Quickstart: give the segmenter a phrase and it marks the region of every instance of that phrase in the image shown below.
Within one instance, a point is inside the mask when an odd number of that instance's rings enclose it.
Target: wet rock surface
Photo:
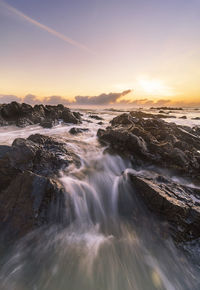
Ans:
[[[69,132],[70,134],[75,135],[85,132],[89,131],[89,129],[85,128],[78,128],[74,127],[70,129]]]
[[[60,120],[66,123],[72,123],[77,124],[81,123],[81,114],[77,112],[72,112],[67,108],[60,104],[56,106],[46,105],[38,105],[32,106],[28,104],[23,103],[21,104],[16,102],[12,102],[8,104],[4,104],[0,105],[0,126],[15,125],[19,127],[25,127],[29,125],[38,124],[45,128],[50,128],[57,124],[59,120]]]
[[[99,115],[89,115],[89,119],[90,118],[98,120],[103,120],[103,118],[98,116]]]
[[[26,139],[20,138],[15,139],[12,146],[0,146],[0,213],[1,223],[0,230],[5,232],[4,237],[10,240],[20,237],[37,227],[49,223],[58,223],[63,221],[64,217],[63,209],[66,207],[64,190],[56,177],[60,169],[67,167],[70,163],[74,163],[78,166],[80,161],[78,157],[65,146],[67,145],[51,137],[35,134]]]
[[[188,241],[199,238],[200,234],[199,230],[200,228],[200,188],[194,188],[177,183],[165,177],[158,175],[154,174],[154,178],[151,178],[141,174],[134,174],[130,173],[129,176],[135,192],[141,200],[145,203],[148,208],[152,211],[160,218],[166,220],[169,224],[169,232],[177,242]]]
[[[194,180],[200,181],[200,141],[198,128],[191,128],[184,126],[178,126],[174,123],[168,123],[163,120],[156,118],[145,119],[141,117],[133,117],[131,113],[126,115],[126,113],[114,118],[111,122],[111,126],[106,128],[106,130],[99,129],[97,135],[100,142],[109,146],[109,151],[130,157],[134,165],[153,165],[173,170],[177,173],[181,174],[186,177],[190,177]]]

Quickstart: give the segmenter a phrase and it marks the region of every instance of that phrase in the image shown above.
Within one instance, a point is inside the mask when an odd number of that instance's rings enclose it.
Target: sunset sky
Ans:
[[[0,94],[4,99],[8,95],[13,95],[21,97],[31,94],[40,98],[52,96],[59,96],[72,100],[76,96],[97,96],[102,94],[119,93],[128,90],[133,90],[119,96],[113,101],[128,100],[149,100],[153,101],[168,100],[178,103],[200,103],[200,0],[194,0],[53,0],[0,0]]]

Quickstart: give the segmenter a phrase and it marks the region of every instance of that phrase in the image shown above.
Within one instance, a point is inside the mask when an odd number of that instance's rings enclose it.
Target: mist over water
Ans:
[[[0,272],[0,290],[80,290],[151,290],[155,289],[166,290],[183,290],[200,289],[199,271],[175,245],[170,237],[165,237],[164,230],[165,226],[150,213],[138,198],[129,180],[129,172],[133,171],[129,160],[125,160],[118,156],[113,156],[103,153],[104,148],[101,148],[96,139],[96,132],[99,127],[97,123],[89,123],[85,122],[80,127],[87,127],[91,131],[72,137],[68,132],[69,126],[58,126],[50,130],[34,126],[25,129],[21,129],[16,133],[16,128],[5,129],[7,139],[2,137],[2,142],[10,144],[18,133],[25,137],[36,132],[54,135],[63,140],[80,156],[82,165],[79,169],[72,165],[60,174],[59,178],[66,191],[66,199],[70,197],[73,209],[70,213],[66,206],[66,212],[71,218],[71,225],[44,227],[31,233],[20,241],[2,257]],[[107,113],[103,116],[106,121],[104,126],[108,125],[107,121],[113,117]]]

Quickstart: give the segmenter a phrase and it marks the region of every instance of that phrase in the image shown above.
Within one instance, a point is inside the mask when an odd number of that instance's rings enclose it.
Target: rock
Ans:
[[[70,129],[69,132],[70,134],[74,135],[88,131],[90,130],[86,128],[78,128],[74,127]]]
[[[2,118],[1,114],[0,117],[0,126],[8,126],[9,124],[9,122]]]
[[[23,236],[38,227],[51,224],[60,223],[62,224],[66,219],[65,195],[64,190],[58,182],[52,179],[37,175],[27,171],[23,173],[20,173],[14,178],[10,184],[0,195],[0,216],[1,222],[0,229],[1,233],[4,232],[4,239],[10,242]]]
[[[34,134],[36,135],[31,135],[28,139],[18,138],[14,140],[12,146],[0,146],[0,182],[1,186],[0,190],[5,189],[12,180],[18,173],[25,171],[30,171],[36,174],[44,176],[52,177],[58,174],[59,170],[66,167],[71,163],[75,163],[79,167],[80,163],[79,157],[68,149],[65,144],[54,139],[54,138],[38,134]]]
[[[46,128],[50,128],[60,120],[61,120],[67,123],[72,123],[76,124],[81,123],[81,114],[77,112],[72,112],[67,108],[60,104],[56,106],[45,105],[36,105],[33,107],[30,105],[24,103],[20,104],[16,102],[13,102],[9,104],[4,104],[0,106],[0,126],[12,125],[16,125],[20,127],[23,127],[34,124],[40,124]]]
[[[146,178],[143,176],[131,174],[129,176],[134,190],[134,194],[136,193],[141,200],[145,203],[148,208],[158,216],[170,223],[170,229],[173,236],[176,241],[180,242],[195,239],[200,237],[200,190],[181,185],[166,179],[166,177],[164,180],[158,176],[155,178]]]
[[[44,128],[51,128],[56,125],[58,124],[58,122],[51,120],[46,119],[40,122],[40,126],[42,126]]]
[[[116,117],[109,122],[112,124],[112,126],[119,125],[129,125],[134,124],[132,116],[129,114],[126,113],[122,114]]]
[[[89,119],[90,118],[98,120],[103,120],[103,118],[98,116],[99,115],[89,115]]]
[[[183,108],[179,107],[152,107],[149,109],[162,110],[172,110],[170,111],[175,110],[183,110]]]
[[[116,153],[128,157],[132,160],[133,166],[137,165],[152,166],[158,166],[163,168],[172,169],[177,173],[187,176],[193,179],[198,179],[200,182],[200,139],[197,131],[185,126],[178,126],[175,124],[166,122],[158,118],[152,118],[148,119],[132,117],[132,114],[123,114],[118,116],[111,121],[111,126],[106,128],[106,130],[99,129],[97,135],[100,142],[104,145],[109,145],[107,150],[112,153]]]
[[[53,223],[65,223],[69,221],[69,216],[73,218],[73,210],[70,204],[70,197],[67,196],[57,179],[57,175],[60,169],[67,167],[71,162],[80,167],[80,161],[78,156],[68,149],[66,144],[59,141],[54,138],[38,134],[30,135],[27,139],[19,138],[15,139],[12,146],[8,146],[0,145],[0,215],[1,223],[0,227],[1,237],[5,236],[8,241],[18,238],[33,230],[38,227]],[[69,209],[67,214],[66,207]]]
[[[75,117],[77,116],[77,114],[73,115],[75,114],[73,113],[68,109],[66,107],[62,113],[62,118],[64,122],[68,123],[72,123],[76,124],[80,123],[80,118]]]
[[[103,122],[99,121],[101,122],[96,123],[99,125],[103,125]]]
[[[192,132],[190,132],[198,136],[199,138],[200,134],[200,127],[196,126],[192,128]]]
[[[194,117],[196,118],[192,118],[192,120],[200,120],[200,117]]]
[[[186,116],[183,116],[179,117],[179,119],[187,119],[187,117]]]
[[[34,123],[34,122],[27,118],[20,118],[16,120],[16,126],[23,128],[27,126],[33,125]]]
[[[12,120],[17,119],[20,115],[20,111],[21,105],[19,103],[15,102],[11,102],[10,104],[6,104],[2,106],[1,111],[1,116],[6,120]]]
[[[168,118],[176,118],[176,116],[169,115],[157,114],[153,114],[147,113],[140,111],[131,111],[130,114],[132,117],[137,118],[159,118],[163,119]]]

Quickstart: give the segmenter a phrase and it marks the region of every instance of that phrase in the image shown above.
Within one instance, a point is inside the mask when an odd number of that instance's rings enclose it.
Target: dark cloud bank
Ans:
[[[120,93],[112,93],[106,94],[104,93],[97,96],[91,96],[93,97],[85,96],[76,96],[73,102],[68,99],[60,96],[54,96],[46,97],[41,100],[37,96],[30,94],[26,95],[23,99],[14,95],[0,95],[0,103],[8,103],[14,101],[27,103],[33,105],[41,103],[48,105],[52,105],[61,104],[68,106],[72,105],[83,106],[107,106],[111,105],[126,106],[139,106],[143,107],[172,105],[170,106],[199,106],[199,104],[195,103],[172,102],[171,100],[163,100],[163,99],[155,101],[145,98],[141,99],[129,100],[123,100],[119,101],[120,98],[129,94],[132,90],[127,90]]]
[[[44,98],[42,101],[36,96],[30,94],[25,96],[26,97],[22,98],[12,95],[0,95],[0,103],[8,103],[12,101],[22,102],[32,104],[32,105],[37,104],[43,102],[41,103],[52,105],[61,103],[65,105],[107,105],[115,103],[119,98],[128,94],[132,91],[131,90],[127,90],[120,93],[115,93],[103,94],[96,96],[88,97],[90,96],[76,96],[74,101],[70,101],[69,99],[61,97],[62,96],[53,96]]]

